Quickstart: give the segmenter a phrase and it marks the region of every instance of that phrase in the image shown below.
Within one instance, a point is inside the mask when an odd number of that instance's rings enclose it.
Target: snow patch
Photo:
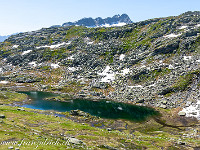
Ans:
[[[143,65],[139,68],[146,68],[146,65]]]
[[[111,27],[111,25],[109,24],[105,24],[103,25],[99,26],[101,27]]]
[[[35,67],[37,66],[36,62],[33,61],[33,62],[28,63],[30,66]]]
[[[120,74],[124,75],[129,73],[130,71],[130,69],[128,68],[121,70],[123,72]]]
[[[111,70],[110,66],[106,66],[106,67],[102,73],[100,73],[98,74],[105,75]]]
[[[157,85],[155,83],[148,86],[149,87],[155,87]]]
[[[106,66],[106,67],[103,71],[102,73],[97,73],[98,75],[105,76],[99,81],[102,82],[110,82],[115,80],[115,75],[117,74],[124,75],[129,73],[130,71],[130,69],[128,68],[124,68],[126,69],[121,70],[121,73],[117,72],[113,72],[110,67],[111,66]]]
[[[52,45],[48,46],[48,45],[36,47],[36,49],[45,48],[51,48],[49,49],[57,48],[63,45],[67,45],[65,44],[69,45],[70,43],[71,42],[67,43],[63,42],[64,43],[56,44],[57,45]]]
[[[74,67],[68,67],[68,70],[71,71],[75,71],[78,70]]]
[[[189,26],[182,26],[177,29],[184,29],[188,27]]]
[[[90,40],[92,39],[88,38],[90,37],[86,37],[84,38],[84,42],[86,42],[88,44],[93,44],[95,42]]]
[[[183,59],[186,60],[191,60],[192,58],[192,56],[184,56]]]
[[[98,73],[98,75],[106,76],[104,77],[99,81],[102,82],[110,82],[114,80],[115,78],[115,73],[112,72],[110,66],[106,66],[105,70],[101,73]]]
[[[66,59],[74,60],[73,55],[69,57]]]
[[[89,44],[90,44],[90,45],[94,43],[94,41],[86,43]]]
[[[115,74],[113,73],[109,74],[108,74],[103,78],[102,78],[100,82],[109,82],[114,81],[115,77]]]
[[[173,65],[170,64],[168,67],[168,69],[175,69]]]
[[[122,53],[119,57],[119,60],[123,60],[125,57],[124,53],[123,55]]]
[[[171,33],[171,34],[163,36],[165,38],[174,38],[180,36],[182,34],[177,34]]]
[[[51,64],[51,68],[55,69],[61,67],[57,64]]]
[[[33,50],[29,50],[22,52],[21,56],[22,55],[25,55],[31,52]]]
[[[199,121],[200,119],[200,100],[198,100],[196,104],[192,105],[188,106],[190,107],[182,108],[184,109],[180,112],[185,112],[186,113],[186,117],[194,117],[198,119]]]
[[[133,86],[127,86],[130,88],[143,88],[143,86],[141,85],[137,85]]]
[[[8,81],[0,81],[0,84],[8,84],[10,82]]]
[[[194,27],[200,27],[200,24],[198,24]]]
[[[13,48],[18,48],[20,46],[18,45],[13,45]]]
[[[117,24],[113,24],[112,26],[123,26],[127,24],[123,22],[121,22]]]
[[[126,23],[122,22],[118,22],[120,23],[109,25],[111,24],[106,24],[99,26],[102,27],[109,27],[122,26],[126,25]]]

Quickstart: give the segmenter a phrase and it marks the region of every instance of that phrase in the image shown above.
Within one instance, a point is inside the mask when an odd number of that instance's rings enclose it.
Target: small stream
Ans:
[[[91,114],[92,115],[97,116],[102,118],[113,119],[124,119],[128,120],[137,121],[137,122],[146,120],[149,117],[156,115],[158,115],[158,112],[151,108],[122,103],[111,101],[102,100],[94,101],[82,99],[74,99],[64,102],[49,100],[44,100],[45,98],[58,96],[58,94],[56,94],[45,92],[19,92],[22,93],[27,94],[32,100],[29,104],[25,104],[21,106],[23,107],[44,110],[52,110],[62,112],[78,109]]]

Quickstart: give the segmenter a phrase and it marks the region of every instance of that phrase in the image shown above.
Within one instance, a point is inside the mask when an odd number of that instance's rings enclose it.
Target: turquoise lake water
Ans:
[[[147,119],[149,117],[156,115],[158,115],[158,112],[151,108],[142,106],[138,106],[129,104],[121,103],[112,101],[104,100],[93,101],[89,100],[81,99],[75,99],[69,100],[66,102],[54,101],[48,100],[44,100],[45,98],[58,96],[56,94],[45,92],[19,92],[26,94],[32,99],[31,103],[23,105],[23,107],[32,108],[32,109],[49,110],[53,110],[61,112],[69,111],[78,109],[91,114],[92,115],[104,118],[113,119],[123,119],[135,121],[143,121]]]

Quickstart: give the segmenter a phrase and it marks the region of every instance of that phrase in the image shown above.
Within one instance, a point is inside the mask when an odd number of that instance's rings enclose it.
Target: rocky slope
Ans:
[[[89,98],[112,99],[118,101],[137,103],[164,108],[185,107],[196,104],[200,95],[199,91],[200,63],[200,12],[187,12],[178,16],[174,16],[163,18],[157,18],[130,24],[120,27],[109,27],[89,28],[82,26],[69,26],[45,28],[37,31],[22,33],[9,37],[6,41],[0,44],[1,54],[0,53],[1,65],[1,87],[9,87],[23,86],[40,90],[59,91],[75,97]],[[198,117],[198,113],[196,109],[192,116]]]

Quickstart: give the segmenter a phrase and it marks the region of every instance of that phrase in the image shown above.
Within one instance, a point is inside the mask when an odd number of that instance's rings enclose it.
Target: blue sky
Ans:
[[[173,16],[178,15],[187,11],[200,11],[200,0],[0,0],[0,10],[1,18],[0,25],[0,35],[5,35],[20,32],[30,31],[39,29],[43,27],[48,27],[52,25],[62,24],[69,21],[75,21],[84,17],[90,17],[94,18],[99,17],[105,18],[106,17],[110,17],[117,14],[121,14],[125,13],[128,14],[132,21],[136,22],[139,21],[153,18],[162,17]]]

